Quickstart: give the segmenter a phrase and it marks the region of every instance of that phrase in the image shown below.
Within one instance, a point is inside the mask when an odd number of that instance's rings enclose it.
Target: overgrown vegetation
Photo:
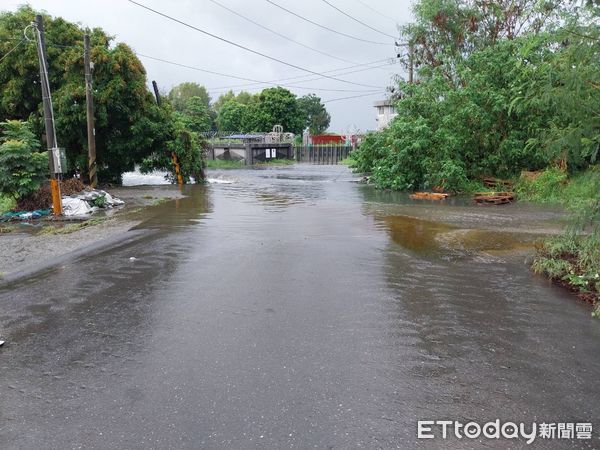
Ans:
[[[416,23],[404,28],[405,37],[415,45],[418,82],[411,85],[400,80],[395,90],[398,115],[388,128],[381,132],[369,134],[354,156],[358,170],[372,173],[371,179],[378,187],[405,190],[441,186],[450,191],[467,190],[470,182],[481,176],[515,177],[523,170],[537,170],[556,165],[571,174],[597,163],[600,140],[600,72],[599,67],[600,31],[594,21],[598,16],[598,7],[522,0],[515,2],[488,2],[421,0],[415,6]]]
[[[207,168],[212,169],[237,169],[246,167],[244,161],[224,160],[207,160]]]
[[[600,166],[596,166],[568,180],[565,174],[556,169],[548,169],[533,180],[523,180],[517,185],[523,199],[560,204],[572,212],[572,222],[563,235],[551,238],[543,242],[539,247],[532,266],[534,271],[545,275],[557,282],[568,286],[583,298],[595,305],[594,315],[600,319]]]
[[[45,174],[48,170],[48,159],[46,154],[38,152],[40,144],[32,132],[28,123],[16,119],[0,123],[1,132],[0,139],[0,194],[10,198],[14,201],[31,194],[40,188],[45,179]]]
[[[410,84],[400,80],[393,90],[398,115],[386,130],[369,134],[353,156],[353,164],[358,171],[371,173],[370,179],[377,187],[403,190],[430,189],[437,185],[448,191],[471,191],[483,176],[517,179],[522,171],[541,173],[519,181],[516,187],[519,199],[563,204],[573,214],[573,223],[564,235],[547,241],[540,247],[533,269],[570,286],[592,301],[598,298],[600,263],[600,178],[598,165],[600,146],[600,30],[598,23],[600,8],[597,2],[520,0],[479,2],[468,0],[418,0],[414,8],[416,22],[402,29],[405,38],[413,46],[417,82]]]
[[[106,183],[120,183],[122,173],[134,169],[134,165],[147,155],[162,148],[169,139],[169,112],[157,106],[147,86],[146,72],[140,60],[126,44],[117,42],[100,28],[88,30],[91,37],[91,56],[94,63],[95,120],[98,172],[100,181]],[[86,106],[83,58],[83,36],[86,31],[81,26],[43,13],[46,36],[49,75],[55,114],[58,143],[67,150],[68,165],[71,170],[87,168]],[[31,122],[37,140],[43,133],[42,101],[39,80],[38,60],[34,41],[26,41],[16,52],[6,53],[23,35],[23,31],[34,19],[37,12],[27,5],[13,12],[0,12],[0,54],[7,53],[0,63],[0,120],[17,119]]]

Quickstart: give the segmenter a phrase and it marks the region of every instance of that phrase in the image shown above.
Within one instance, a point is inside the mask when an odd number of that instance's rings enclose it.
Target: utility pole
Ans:
[[[158,106],[161,106],[161,98],[157,83],[154,79],[152,82],[153,88],[155,94],[156,100]]]
[[[36,36],[38,56],[40,68],[40,84],[41,84],[47,147],[48,151],[50,173],[51,177],[50,181],[53,209],[54,214],[57,216],[62,214],[62,203],[59,180],[57,178],[57,174],[61,172],[60,167],[55,166],[55,158],[58,166],[60,166],[60,158],[56,135],[50,88],[48,76],[47,62],[44,37],[44,30],[43,19],[41,15],[36,15],[34,26],[36,30]]]
[[[92,73],[93,65],[90,61],[90,38],[87,33],[84,37],[84,60],[85,72],[86,94],[87,116],[88,151],[88,167],[89,183],[92,188],[96,187],[98,183],[97,172],[95,135],[94,116],[93,90],[92,85]]]

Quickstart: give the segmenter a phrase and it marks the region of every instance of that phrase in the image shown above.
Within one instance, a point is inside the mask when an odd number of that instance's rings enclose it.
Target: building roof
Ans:
[[[396,103],[392,100],[388,100],[375,101],[373,105],[374,107],[389,106],[394,106],[395,104]]]

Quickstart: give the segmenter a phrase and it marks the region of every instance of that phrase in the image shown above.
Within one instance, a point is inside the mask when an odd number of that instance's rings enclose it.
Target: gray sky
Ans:
[[[216,0],[221,4],[292,39],[349,62],[340,61],[305,48],[262,29],[207,0],[136,0],[145,5],[202,29],[273,57],[319,73],[380,60],[376,65],[385,64],[384,58],[395,58],[393,39],[353,21],[321,0],[272,0],[289,10],[341,32],[367,40],[387,43],[391,45],[378,45],[359,41],[333,33],[305,22],[270,4],[265,0]],[[302,76],[288,83],[313,89],[288,88],[298,96],[313,92],[325,100],[361,95],[373,89],[324,78],[312,81],[316,76],[248,52],[166,19],[124,0],[30,0],[29,4],[34,8],[91,27],[99,26],[118,40],[127,43],[138,53],[187,65],[255,80],[268,81]],[[356,128],[363,130],[375,129],[375,112],[372,101],[382,98],[393,74],[404,72],[400,65],[396,64],[350,74],[334,76],[357,83],[380,87],[381,94],[325,103],[332,117],[330,130],[344,132]],[[396,25],[411,21],[410,0],[327,0],[332,4],[376,29],[391,35],[397,35]],[[140,57],[147,70],[149,81],[155,80],[164,91],[183,81],[194,81],[206,86],[214,99],[229,86],[250,83],[242,80],[209,74]],[[20,0],[1,0],[0,10],[14,10],[24,2]],[[253,85],[233,89],[257,92],[268,85]],[[313,88],[339,90],[335,91],[321,91]],[[365,67],[356,67],[345,71],[357,70]]]

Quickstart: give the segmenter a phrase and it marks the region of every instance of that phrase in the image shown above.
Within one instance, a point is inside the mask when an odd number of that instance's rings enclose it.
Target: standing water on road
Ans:
[[[7,342],[0,352],[3,393],[0,399],[0,448],[353,448],[476,447],[484,441],[417,440],[417,420],[491,421],[532,422],[594,422],[594,440],[535,440],[535,448],[599,447],[596,432],[600,410],[600,323],[590,318],[590,309],[566,292],[531,274],[525,262],[536,239],[561,228],[560,212],[521,204],[486,209],[457,198],[441,204],[409,200],[408,195],[380,192],[362,184],[344,166],[300,166],[209,172],[210,185],[184,187],[187,197],[150,207],[130,239],[0,287],[0,329]],[[504,447],[526,447],[525,439],[490,443]]]

